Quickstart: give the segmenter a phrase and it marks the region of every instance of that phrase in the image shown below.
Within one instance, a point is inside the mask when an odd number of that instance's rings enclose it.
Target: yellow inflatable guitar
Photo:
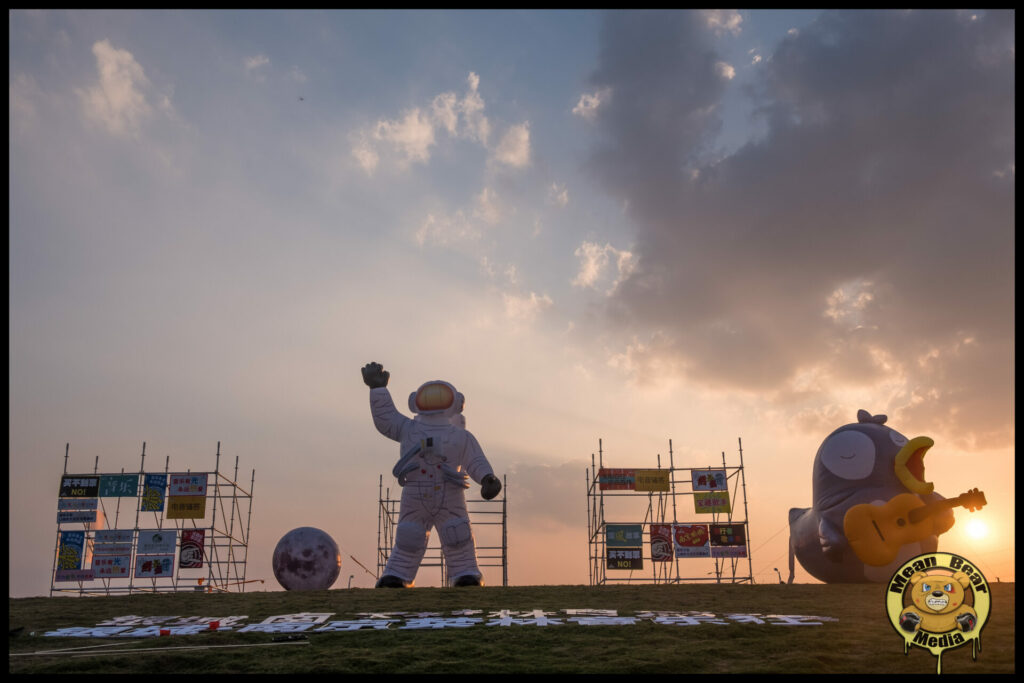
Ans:
[[[862,504],[851,507],[844,516],[844,532],[853,551],[864,564],[872,566],[883,566],[895,560],[901,546],[922,540],[930,536],[942,533],[946,529],[936,529],[934,515],[943,510],[961,505],[973,512],[986,504],[984,493],[975,488],[955,498],[926,504],[916,495],[909,493],[897,495],[883,505]]]

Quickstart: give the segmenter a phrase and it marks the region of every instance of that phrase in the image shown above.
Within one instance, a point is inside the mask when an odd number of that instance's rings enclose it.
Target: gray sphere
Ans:
[[[324,590],[331,587],[339,575],[341,568],[341,557],[337,544],[325,531],[311,527],[300,527],[290,531],[281,538],[273,553],[273,570],[276,578],[285,590]]]

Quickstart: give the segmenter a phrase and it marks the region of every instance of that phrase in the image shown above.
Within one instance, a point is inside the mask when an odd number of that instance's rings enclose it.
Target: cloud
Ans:
[[[92,48],[99,73],[99,82],[94,86],[78,93],[87,117],[101,124],[112,134],[120,136],[134,136],[138,134],[144,121],[152,115],[153,109],[143,92],[151,86],[141,67],[129,51],[115,48],[106,39],[95,43]]]
[[[735,68],[726,62],[720,61],[715,64],[715,71],[723,78],[727,80],[732,80],[735,76]]]
[[[580,267],[577,276],[572,280],[572,285],[576,287],[596,289],[599,282],[607,281],[606,273],[610,260],[614,258],[616,274],[607,291],[609,295],[618,287],[619,283],[631,273],[636,264],[634,255],[628,251],[616,249],[609,244],[603,246],[585,241],[575,250],[574,255],[580,260]]]
[[[705,25],[717,35],[725,33],[729,33],[733,35],[738,35],[742,32],[741,25],[743,20],[741,14],[736,10],[703,10],[701,12]]]
[[[465,248],[479,241],[486,229],[499,223],[502,217],[502,213],[499,201],[493,188],[485,187],[476,197],[472,205],[466,208],[461,208],[450,214],[440,213],[429,213],[415,234],[415,240],[421,247],[429,243],[436,246],[449,246]]]
[[[507,293],[503,293],[504,310],[506,317],[515,323],[531,323],[539,313],[553,306],[553,300],[546,294],[539,295],[531,291],[528,295],[520,295]]]
[[[252,71],[270,63],[269,58],[264,55],[260,54],[251,57],[247,57],[244,61],[244,64],[247,71]]]
[[[487,148],[492,125],[484,113],[485,103],[479,92],[479,76],[471,71],[467,79],[468,88],[461,100],[452,92],[441,93],[432,98],[429,107],[413,107],[405,111],[401,118],[393,120],[381,119],[368,129],[355,131],[350,137],[353,141],[351,153],[367,174],[372,174],[380,166],[382,149],[388,156],[397,155],[396,162],[400,168],[406,168],[413,163],[429,163],[432,148],[436,143],[436,134],[442,131],[452,138],[469,140]],[[513,127],[506,135],[496,152],[497,160],[513,165],[521,164],[524,152],[520,132]],[[294,67],[290,76],[304,83],[307,77]],[[529,154],[527,129],[525,155],[528,162]]]
[[[607,101],[611,94],[610,89],[606,88],[590,94],[585,93],[581,95],[579,100],[572,110],[573,114],[592,121],[596,115],[598,109],[602,103]]]
[[[931,419],[966,444],[1006,445],[1012,441],[1013,351],[1013,276],[1014,34],[1012,12],[985,12],[972,22],[954,12],[826,11],[816,22],[785,38],[760,65],[753,93],[765,134],[724,159],[714,157],[712,144],[719,130],[723,83],[706,13],[611,13],[606,20],[591,86],[616,93],[593,117],[602,134],[587,167],[607,193],[625,204],[635,229],[634,266],[607,301],[607,333],[629,329],[617,352],[638,368],[645,357],[710,388],[749,392],[783,401],[795,412],[838,403],[849,414],[848,398],[875,387],[889,404],[872,410]],[[580,287],[603,265],[600,248],[581,249]],[[814,375],[815,386],[797,392],[798,379]]]
[[[549,186],[548,195],[548,202],[563,208],[568,205],[569,200],[568,191],[564,184],[554,182]]]
[[[522,168],[530,164],[530,145],[529,122],[521,124],[510,126],[493,152],[493,159],[500,163],[516,168]]]

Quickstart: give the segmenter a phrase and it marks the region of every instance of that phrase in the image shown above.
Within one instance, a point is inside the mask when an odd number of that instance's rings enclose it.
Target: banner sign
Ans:
[[[639,469],[635,471],[635,491],[661,491],[666,492],[670,491],[670,487],[669,470],[649,469]]]
[[[650,524],[650,531],[651,555],[651,561],[669,561],[673,559],[672,524]]]
[[[182,530],[181,546],[179,556],[179,568],[188,569],[203,568],[204,542],[205,530]]]
[[[54,582],[81,582],[94,580],[94,572],[92,569],[84,570],[64,570],[58,569],[54,577]]]
[[[57,568],[59,570],[81,570],[85,551],[85,531],[64,531],[60,533]]]
[[[57,520],[57,524],[72,523],[92,523],[97,521],[97,509],[89,510],[62,510],[58,511]]]
[[[136,578],[147,578],[172,577],[173,571],[174,555],[167,555],[165,556],[155,556],[137,557],[134,576]]]
[[[134,539],[134,530],[130,529],[112,529],[108,530],[100,530],[95,533],[94,544],[113,544],[132,543]]]
[[[714,470],[691,470],[692,478],[692,487],[694,491],[707,491],[727,489],[727,480],[726,471],[718,469]]]
[[[703,524],[691,525],[675,524],[673,528],[673,536],[676,558],[710,557],[709,534],[708,526]]]
[[[601,468],[599,471],[599,486],[600,490],[635,490],[635,470],[627,469]]]
[[[58,511],[83,510],[90,510],[95,511],[98,507],[98,498],[64,498],[58,500]]]
[[[151,554],[155,555],[160,554],[173,554],[175,550],[177,538],[177,531],[173,529],[168,530],[140,530],[136,546],[136,554],[140,555]]]
[[[110,555],[100,555],[98,549],[93,559],[92,566],[96,578],[128,578],[131,560],[130,551],[128,554]]]
[[[206,496],[208,473],[172,473],[170,476],[170,485],[168,495],[172,497],[177,496]]]
[[[728,491],[723,490],[716,492],[694,492],[695,513],[729,513],[731,510]]]
[[[63,475],[61,479],[59,497],[94,498],[98,496],[98,485],[99,479],[98,475]]]
[[[140,511],[162,511],[164,507],[164,495],[167,485],[167,474],[145,474],[145,480],[142,501]]]
[[[710,540],[712,557],[747,557],[746,549],[745,528],[743,524],[711,524],[710,529]]]
[[[607,569],[612,570],[631,570],[643,568],[642,552],[642,548],[607,548]]]
[[[189,495],[187,496],[172,496],[168,497],[166,516],[167,519],[203,519],[206,514],[206,498]]]
[[[642,524],[606,524],[606,542],[609,547],[623,547],[638,548],[642,546]]]
[[[99,493],[100,497],[138,497],[138,474],[121,474],[119,475],[104,475],[100,476]]]

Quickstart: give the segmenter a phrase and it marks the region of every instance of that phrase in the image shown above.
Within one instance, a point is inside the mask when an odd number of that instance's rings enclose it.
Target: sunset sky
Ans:
[[[46,595],[53,563],[56,501],[67,442],[70,472],[137,470],[143,441],[150,471],[212,470],[218,440],[229,470],[237,455],[245,484],[256,469],[248,575],[279,591],[270,564],[276,541],[296,526],[318,526],[340,543],[344,558],[338,588],[374,585],[349,556],[376,567],[378,477],[388,486],[399,449],[374,429],[359,368],[372,360],[385,365],[397,406],[425,380],[447,380],[465,394],[467,425],[508,487],[510,584],[578,584],[588,582],[585,477],[601,438],[606,467],[654,467],[671,442],[677,468],[737,463],[742,438],[754,579],[768,583],[787,573],[787,510],[811,504],[811,463],[823,438],[866,408],[906,436],[931,436],[926,475],[947,498],[978,487],[989,502],[980,512],[956,511],[957,523],[939,545],[973,559],[990,580],[1014,580],[1014,558],[1014,13],[1000,11],[684,11],[680,12],[482,11],[189,12],[10,11],[9,16],[9,595]],[[707,560],[691,560],[693,575],[707,575]],[[798,566],[796,581],[816,581]],[[969,520],[988,534],[968,535]]]

